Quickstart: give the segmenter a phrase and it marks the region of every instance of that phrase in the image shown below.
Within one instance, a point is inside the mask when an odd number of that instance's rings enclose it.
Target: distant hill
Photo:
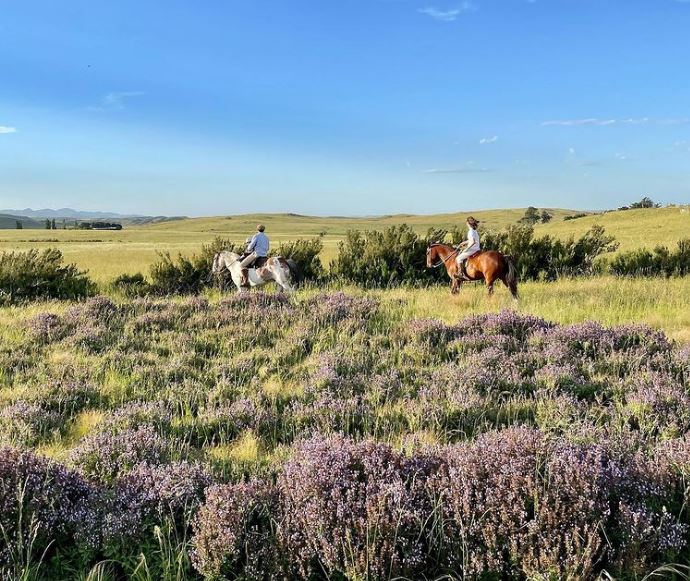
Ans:
[[[77,210],[70,208],[60,208],[56,210],[49,208],[44,208],[40,210],[33,210],[29,207],[22,210],[0,210],[0,214],[7,214],[11,216],[25,216],[28,218],[35,218],[42,219],[51,218],[70,218],[78,220],[85,220],[91,218],[143,218],[137,214],[119,214],[116,212],[104,212]]]
[[[113,212],[91,211],[82,211],[69,208],[35,210],[28,208],[21,210],[0,210],[0,229],[15,229],[17,220],[22,221],[24,229],[30,229],[45,228],[45,219],[55,219],[58,227],[62,229],[62,221],[66,220],[69,226],[73,226],[75,220],[98,221],[114,221],[127,226],[153,224],[187,219],[183,216],[160,216],[126,215]]]
[[[25,229],[32,229],[44,227],[44,222],[40,222],[28,217],[24,216],[11,215],[3,213],[0,213],[0,229],[16,229],[16,222],[20,221]]]
[[[125,215],[114,212],[90,211],[82,211],[69,208],[51,209],[46,208],[35,210],[28,208],[21,210],[11,210],[13,209],[0,210],[0,214],[18,216],[22,216],[36,219],[55,218],[87,219],[126,218],[143,217],[138,215]]]

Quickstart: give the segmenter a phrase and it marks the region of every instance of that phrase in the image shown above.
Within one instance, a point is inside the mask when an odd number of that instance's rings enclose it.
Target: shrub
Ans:
[[[114,559],[137,555],[142,552],[141,544],[152,543],[154,525],[166,528],[179,539],[186,539],[194,515],[204,499],[205,491],[212,481],[210,474],[201,465],[182,462],[164,466],[141,465],[114,481],[112,497],[109,501],[103,523],[103,544],[106,555]]]
[[[425,525],[430,519],[432,503],[428,495],[418,493],[425,480],[438,465],[410,462],[387,446],[370,442],[355,443],[351,440],[335,437],[328,440],[317,438],[302,443],[284,467],[279,483],[284,512],[280,535],[292,560],[296,562],[300,575],[307,578],[322,571],[330,578],[339,577],[354,579],[384,579],[400,577],[419,578],[428,568]]]
[[[50,550],[51,554],[56,550],[74,548],[75,543],[84,546],[93,546],[98,542],[94,532],[97,523],[92,500],[98,492],[78,475],[57,464],[28,452],[22,452],[9,448],[0,448],[0,575],[4,578],[15,578],[8,567],[13,567],[15,576],[20,571],[37,564],[44,556],[44,552]]]
[[[239,578],[250,580],[259,580],[282,577],[280,561],[275,532],[276,520],[279,516],[279,507],[276,489],[271,484],[255,480],[248,483],[213,486],[208,490],[206,502],[201,508],[195,520],[192,558],[195,568],[207,578],[212,579],[224,578],[228,579]]]
[[[596,225],[577,240],[573,237],[564,241],[547,236],[535,239],[533,227],[511,225],[506,231],[499,233],[488,233],[483,236],[482,248],[498,250],[514,258],[518,269],[520,280],[543,279],[552,280],[564,275],[586,275],[595,273],[595,259],[604,254],[614,251],[618,245],[612,236],[607,235],[601,226]]]
[[[652,251],[645,249],[640,249],[619,254],[612,261],[609,267],[610,272],[616,275],[623,276],[683,276],[690,273],[690,238],[679,240],[675,252],[664,246],[658,246]]]
[[[125,296],[130,297],[144,296],[150,292],[150,286],[142,273],[136,273],[134,274],[124,274],[120,275],[113,280],[112,285],[113,289],[122,292]]]
[[[149,425],[144,424],[136,428],[130,428],[114,433],[96,433],[86,436],[70,454],[70,464],[87,477],[100,480],[107,483],[128,472],[140,464],[158,465],[168,463],[173,459],[183,455],[183,446],[170,438],[163,438]]]
[[[76,299],[85,297],[94,293],[96,288],[93,282],[73,264],[67,265],[63,264],[63,255],[58,249],[46,249],[42,251],[33,249],[26,252],[5,252],[0,255],[0,305],[11,304],[27,300],[40,299]]]
[[[281,243],[271,254],[294,260],[297,264],[300,270],[300,277],[302,281],[309,282],[320,282],[325,278],[326,274],[319,256],[323,248],[323,243],[321,237],[309,239],[301,239]]]
[[[330,265],[332,277],[343,281],[370,287],[385,287],[403,284],[428,282],[439,279],[437,273],[426,268],[426,250],[428,243],[426,239],[419,236],[408,226],[404,224],[399,226],[392,226],[382,231],[373,231],[365,233],[354,230],[347,231],[345,240],[340,243],[338,256]]]
[[[241,250],[233,245],[231,241],[217,237],[209,244],[202,246],[201,252],[190,257],[179,254],[175,259],[168,253],[159,253],[159,261],[150,266],[151,290],[156,293],[164,295],[177,294],[197,294],[204,288],[212,285],[212,265],[215,254],[223,250]]]

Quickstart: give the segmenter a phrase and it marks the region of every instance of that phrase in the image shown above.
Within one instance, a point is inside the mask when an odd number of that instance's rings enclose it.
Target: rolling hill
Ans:
[[[62,250],[66,259],[89,271],[92,277],[100,282],[106,282],[123,273],[146,272],[160,252],[181,253],[187,255],[198,252],[201,246],[219,236],[239,243],[253,233],[258,222],[265,223],[273,243],[299,238],[307,238],[323,234],[324,248],[322,258],[326,264],[336,255],[338,246],[348,229],[373,230],[396,224],[408,223],[419,233],[425,233],[430,227],[439,228],[464,225],[466,216],[471,214],[481,221],[481,230],[499,230],[517,222],[524,214],[524,209],[481,210],[432,215],[397,215],[373,217],[313,217],[291,214],[256,214],[199,218],[154,220],[140,225],[131,222],[121,231],[43,230],[41,222],[35,230],[14,230],[14,217],[10,217],[12,228],[0,231],[0,250],[25,250],[32,248],[56,247]],[[600,224],[621,243],[619,252],[642,247],[653,247],[660,244],[675,246],[678,239],[690,237],[690,212],[687,206],[639,210],[615,211],[564,221],[563,217],[577,213],[573,210],[551,209],[554,218],[550,223],[536,225],[535,235],[550,235],[564,238],[581,235],[594,224]]]

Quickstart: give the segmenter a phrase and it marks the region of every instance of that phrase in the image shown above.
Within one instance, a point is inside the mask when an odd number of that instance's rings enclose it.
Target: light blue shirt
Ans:
[[[267,257],[269,250],[269,240],[267,236],[262,232],[257,232],[253,237],[247,248],[247,252],[254,252],[257,257]]]

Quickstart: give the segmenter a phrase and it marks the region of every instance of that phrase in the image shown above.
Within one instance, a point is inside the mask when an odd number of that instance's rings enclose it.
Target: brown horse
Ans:
[[[514,299],[518,299],[517,280],[517,272],[512,258],[495,251],[480,251],[467,259],[465,271],[469,280],[473,281],[484,280],[490,296],[493,294],[493,285],[496,280],[501,280],[509,289]],[[428,268],[444,265],[451,280],[451,291],[454,295],[459,292],[460,284],[464,279],[460,275],[456,258],[460,252],[452,246],[440,243],[433,243],[427,249],[426,255]]]

